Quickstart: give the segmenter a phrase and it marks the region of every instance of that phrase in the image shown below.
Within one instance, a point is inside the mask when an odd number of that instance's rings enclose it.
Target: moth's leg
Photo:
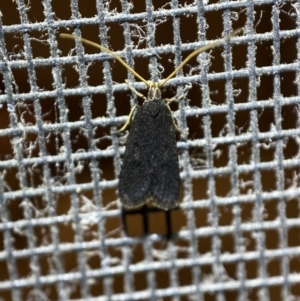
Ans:
[[[144,95],[137,91],[133,88],[128,80],[125,80],[125,82],[131,91],[134,93],[139,97],[143,98],[145,101],[146,97]]]
[[[117,131],[120,132],[121,132],[127,129],[128,126],[130,125],[133,114],[135,109],[136,109],[137,105],[135,105],[131,110],[127,120],[123,127]],[[125,80],[125,82],[131,91],[137,95],[139,97],[143,98],[145,101],[146,97],[145,96],[137,91],[133,88],[128,80]]]
[[[121,132],[125,130],[126,130],[126,128],[130,125],[131,121],[134,111],[138,105],[135,105],[131,110],[127,120],[123,127],[116,132]]]
[[[185,94],[184,94],[179,97],[175,97],[177,96],[170,98],[163,99],[168,103],[169,103],[173,101],[179,101],[185,97]],[[175,122],[172,112],[168,104],[167,105],[168,109],[172,117],[172,120],[175,130],[180,133],[181,132],[176,123]]]
[[[169,98],[164,99],[165,101],[169,103],[175,101],[179,101],[185,97],[184,93],[183,95],[182,95],[179,97],[173,96],[175,97]]]
[[[172,120],[175,130],[180,133],[181,132],[176,123],[175,122],[172,111],[171,110],[168,104],[166,104],[167,107],[171,115]]]

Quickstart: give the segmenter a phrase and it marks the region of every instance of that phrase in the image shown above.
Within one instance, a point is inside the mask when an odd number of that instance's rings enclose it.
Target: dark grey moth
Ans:
[[[172,113],[167,103],[167,100],[162,100],[160,88],[171,78],[193,57],[226,41],[239,33],[243,30],[240,28],[223,38],[200,48],[191,53],[168,77],[160,82],[151,82],[147,81],[138,74],[117,55],[105,47],[85,39],[67,34],[61,34],[60,36],[66,38],[75,39],[98,48],[109,53],[138,78],[146,84],[149,88],[148,98],[134,90],[138,96],[144,98],[144,102],[142,106],[136,106],[131,110],[128,120],[120,131],[125,130],[131,123],[131,128],[128,137],[121,171],[119,177],[119,194],[121,203],[126,207],[137,207],[151,200],[158,207],[167,210],[171,209],[177,206],[180,192],[180,177],[178,155],[176,145],[176,131],[178,129],[173,119]]]
[[[174,122],[169,107],[161,97],[159,89],[151,88],[148,97],[144,102],[143,105],[135,109],[135,115],[131,123],[131,128],[127,140],[123,163],[119,178],[119,194],[122,204],[126,207],[135,207],[152,200],[156,206],[166,210],[177,207],[180,189],[179,160],[176,145],[176,136]]]

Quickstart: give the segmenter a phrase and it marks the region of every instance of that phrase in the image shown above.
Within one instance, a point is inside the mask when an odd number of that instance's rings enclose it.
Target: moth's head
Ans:
[[[161,99],[161,91],[158,83],[156,82],[150,82],[149,90],[148,95],[148,100],[157,100]]]

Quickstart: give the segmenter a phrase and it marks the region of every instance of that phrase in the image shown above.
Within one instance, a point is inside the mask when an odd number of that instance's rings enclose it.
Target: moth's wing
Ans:
[[[146,101],[142,107],[138,108],[133,120],[127,141],[121,172],[119,178],[119,194],[122,204],[126,207],[136,207],[150,200],[151,199],[155,205],[166,210],[174,208],[178,203],[180,184],[178,156],[176,146],[176,136],[173,122],[171,114],[165,103],[161,100],[155,101]]]
[[[162,102],[163,106],[159,115],[157,116],[155,124],[156,139],[152,145],[152,153],[153,155],[151,164],[153,176],[152,175],[151,187],[152,201],[156,206],[166,210],[171,209],[177,206],[180,192],[180,176],[178,156],[176,145],[176,135],[172,117],[170,112],[166,104]]]
[[[150,189],[151,178],[149,175],[150,168],[149,155],[149,144],[151,144],[151,139],[148,135],[149,122],[151,123],[152,119],[144,108],[144,105],[136,109],[135,115],[131,123],[131,128],[127,139],[125,152],[119,178],[119,196],[122,204],[126,207],[137,207],[148,201],[150,197]]]

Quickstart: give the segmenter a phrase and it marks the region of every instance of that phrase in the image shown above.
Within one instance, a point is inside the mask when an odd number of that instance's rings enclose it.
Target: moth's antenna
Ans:
[[[123,59],[113,52],[107,48],[101,45],[80,37],[68,34],[60,34],[59,37],[75,40],[77,40],[97,48],[110,54],[116,59],[126,68],[139,79],[143,82],[150,88],[153,86],[153,83],[147,81],[128,65]],[[235,30],[225,37],[219,40],[212,43],[206,45],[198,49],[193,52],[174,70],[168,77],[158,84],[159,89],[180,70],[190,59],[203,52],[209,49],[213,48],[222,43],[225,42],[235,35],[237,35],[243,31],[243,27]]]
[[[60,37],[75,40],[77,40],[89,45],[97,48],[110,54],[116,59],[126,68],[139,79],[143,82],[149,87],[151,87],[151,84],[147,81],[134,70],[120,57],[116,54],[107,48],[101,45],[91,41],[74,35],[66,34],[65,35],[64,33],[59,35]]]
[[[227,41],[228,40],[232,37],[239,34],[239,33],[243,31],[243,28],[238,28],[225,37],[219,40],[212,43],[206,45],[198,49],[193,52],[186,58],[184,60],[168,77],[161,82],[159,83],[159,87],[161,87],[170,79],[174,76],[175,76],[178,71],[191,59],[197,55],[209,49],[213,48],[222,43]]]

